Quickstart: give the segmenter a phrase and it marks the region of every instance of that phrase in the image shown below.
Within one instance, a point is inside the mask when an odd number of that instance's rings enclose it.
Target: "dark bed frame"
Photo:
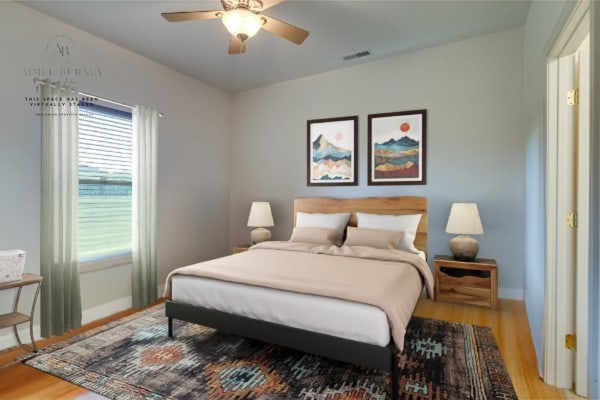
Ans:
[[[169,337],[173,337],[173,319],[176,319],[203,325],[228,333],[250,338],[353,364],[380,370],[390,371],[392,400],[398,400],[398,365],[397,358],[398,350],[392,341],[385,347],[360,342],[286,326],[195,306],[175,302],[168,300],[166,304],[166,314],[168,318],[169,330]]]
[[[165,308],[168,319],[168,335],[173,338],[173,319],[204,325],[224,332],[258,340],[353,364],[366,367],[390,372],[391,400],[398,400],[398,383],[399,373],[397,356],[399,352],[392,339],[387,346],[379,346],[286,326],[278,324],[168,300]],[[384,198],[338,199],[326,198],[310,198],[296,199],[294,203],[294,216],[298,211],[311,212],[331,212],[353,211],[349,225],[356,226],[356,212],[400,215],[404,214],[421,213],[422,217],[415,242],[417,248],[427,251],[427,199],[423,197],[386,197]]]

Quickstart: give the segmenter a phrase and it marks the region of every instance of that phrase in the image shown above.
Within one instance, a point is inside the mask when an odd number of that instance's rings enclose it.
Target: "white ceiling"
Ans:
[[[241,55],[227,55],[229,35],[219,20],[211,20],[170,23],[161,17],[160,12],[208,10],[221,10],[220,1],[61,1],[46,0],[42,1],[20,1],[25,5],[210,84],[230,92],[244,90],[442,44],[479,35],[522,26],[527,18],[530,0],[412,1],[326,1],[288,0],[265,11],[265,14],[309,30],[311,34],[302,45],[297,45],[263,30],[248,41],[246,53]],[[365,50],[371,51],[371,56],[346,62],[341,57]]]

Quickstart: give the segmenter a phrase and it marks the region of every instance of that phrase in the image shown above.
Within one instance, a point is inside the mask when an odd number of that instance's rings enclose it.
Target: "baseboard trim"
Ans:
[[[82,316],[82,325],[107,317],[119,312],[132,308],[132,296],[128,296],[116,300],[93,307],[83,311]]]

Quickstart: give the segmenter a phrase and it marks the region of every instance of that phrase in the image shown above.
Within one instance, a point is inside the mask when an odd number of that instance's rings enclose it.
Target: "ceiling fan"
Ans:
[[[231,35],[228,54],[240,54],[245,52],[246,40],[253,36],[262,28],[297,44],[302,44],[309,34],[306,30],[262,14],[263,11],[280,3],[285,0],[221,0],[223,10],[205,11],[167,12],[161,14],[167,21],[178,22],[221,18],[223,23]]]

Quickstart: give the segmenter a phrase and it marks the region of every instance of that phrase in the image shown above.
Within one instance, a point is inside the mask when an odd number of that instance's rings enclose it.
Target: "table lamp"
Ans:
[[[251,231],[250,236],[251,244],[254,244],[271,239],[271,232],[264,227],[270,227],[274,226],[274,223],[269,202],[260,202],[256,201],[252,203],[251,208],[247,224],[247,226],[257,228]]]
[[[479,245],[477,240],[467,235],[484,234],[476,203],[453,203],[451,209],[446,228],[446,232],[460,235],[451,239],[449,243],[451,252],[456,260],[470,261],[475,258],[479,250]]]

